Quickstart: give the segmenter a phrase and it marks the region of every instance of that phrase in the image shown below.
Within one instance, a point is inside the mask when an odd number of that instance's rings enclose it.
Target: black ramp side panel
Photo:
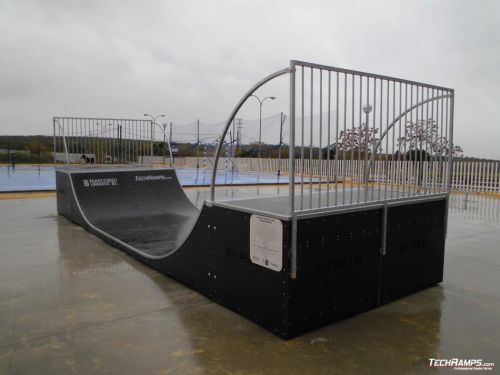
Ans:
[[[189,200],[185,195],[178,181],[174,170],[164,169],[156,170],[131,170],[103,172],[80,172],[71,174],[73,184],[82,212],[94,226],[123,242],[151,256],[162,256],[176,250],[183,242],[191,231],[198,217],[199,211]]]
[[[291,282],[291,299],[290,314],[293,325],[290,333],[291,337],[332,322],[377,306],[380,271],[380,256],[382,209],[372,209],[364,211],[337,214],[298,221],[297,254],[297,278]]]
[[[282,261],[283,267],[281,271],[275,271],[253,263],[250,257],[250,222],[251,214],[236,210],[215,206],[212,215],[213,222],[212,231],[213,248],[210,248],[211,256],[210,269],[213,285],[210,297],[217,302],[237,312],[262,326],[277,335],[284,338],[288,337],[287,317],[289,268],[289,221],[281,221],[283,228],[283,248]]]
[[[387,302],[441,282],[443,278],[445,231],[446,200],[433,201],[389,207],[387,221],[388,226],[386,255],[382,258],[381,285],[381,302]]]

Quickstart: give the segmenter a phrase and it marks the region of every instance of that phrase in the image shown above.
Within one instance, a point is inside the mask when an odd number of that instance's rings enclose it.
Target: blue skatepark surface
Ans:
[[[54,166],[29,166],[21,165],[14,168],[10,166],[4,166],[0,167],[0,192],[17,191],[54,191],[56,187],[55,184],[55,170]],[[288,176],[279,176],[269,173],[246,172],[227,170],[218,170],[217,175],[216,184],[223,185],[248,185],[288,183]],[[212,170],[194,169],[176,169],[178,177],[182,186],[210,186]]]

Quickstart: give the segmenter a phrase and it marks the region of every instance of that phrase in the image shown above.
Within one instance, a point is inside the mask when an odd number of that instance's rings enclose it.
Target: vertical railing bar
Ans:
[[[451,173],[451,168],[449,160],[449,155],[451,151],[448,136],[448,124],[449,124],[448,120],[449,102],[449,98],[446,98],[445,109],[445,120],[444,124],[446,145],[446,150],[447,154],[446,156],[447,168],[445,176],[445,187],[446,191],[450,191],[450,184],[449,177]]]
[[[138,160],[138,164],[143,164],[143,155],[142,148],[143,150],[142,140],[142,136],[144,124],[143,120],[137,123],[138,130],[137,128],[137,144]]]
[[[322,89],[323,84],[322,69],[320,69],[320,77],[319,75],[320,82],[319,89],[320,93],[319,98],[319,135],[318,158],[319,173],[318,196],[318,208],[322,207],[321,206],[321,190],[322,170],[322,128],[323,124],[322,120],[323,116],[322,107],[323,102],[322,93],[323,87]]]
[[[423,152],[425,159],[423,162],[423,168],[424,168],[423,172],[425,172],[425,176],[423,176],[423,193],[424,195],[428,193],[428,188],[427,190],[428,182],[428,167],[429,169],[428,162],[429,155],[428,146],[428,141],[429,131],[428,127],[429,123],[429,104],[428,101],[425,105],[425,119],[424,121],[425,127],[424,131],[425,137],[424,139],[425,143],[425,149]],[[426,99],[430,98],[429,97],[429,87],[426,87]],[[422,113],[424,110],[422,106]]]
[[[115,137],[115,122],[114,120],[110,120],[110,133],[111,137],[110,141],[111,153],[111,164],[115,164],[116,162],[116,157],[115,152],[116,154]]]
[[[336,207],[338,203],[338,155],[339,151],[338,138],[339,106],[339,73],[337,70],[336,75],[336,105],[335,109],[336,113],[335,126],[335,162],[334,171],[335,193],[335,199],[334,203]],[[342,181],[342,182],[344,186],[344,181]]]
[[[99,146],[100,148],[99,130],[99,126],[96,119],[92,119],[92,123],[94,139],[94,148],[96,155],[96,164],[100,164],[101,156]]]
[[[330,162],[331,140],[331,71],[328,71],[328,115],[327,120],[328,124],[327,137],[327,145],[326,149],[327,155],[327,183],[326,187],[327,193],[326,192],[327,201],[326,205],[330,207],[330,185],[331,173]]]
[[[110,137],[110,155],[111,159],[110,164],[114,164],[116,159],[115,156],[115,136],[114,132],[115,132],[114,120],[107,120],[109,121],[110,133],[109,131]]]
[[[118,159],[119,163],[125,165],[127,164],[126,159],[127,161],[126,152],[126,141],[124,138],[124,134],[126,134],[126,120],[119,120],[117,125],[118,133],[118,148],[119,154]]]
[[[73,148],[72,150],[73,136],[73,119],[68,119],[68,136],[66,139],[68,147],[68,155],[67,160],[68,158],[68,165],[70,156],[72,154]]]
[[[430,193],[436,193],[437,191],[435,187],[436,177],[436,172],[435,167],[436,161],[435,148],[437,141],[437,122],[435,119],[435,107],[434,100],[431,104],[431,119],[430,117],[431,124],[431,140],[429,148],[430,149],[431,157],[430,166],[431,164],[430,171],[431,176],[430,183]],[[435,93],[439,95],[439,92],[433,88],[431,90],[431,97],[434,97]]]
[[[304,70],[304,66],[301,66],[301,196],[300,209],[303,210],[304,190],[304,162],[305,158],[304,149],[305,128],[304,121],[304,80],[305,74]]]
[[[96,143],[95,124],[95,120],[91,119],[90,120],[90,127],[92,135],[91,140],[91,147],[92,153],[94,156],[94,164],[98,164],[98,156],[96,148]]]
[[[85,130],[86,136],[85,134],[86,152],[87,154],[91,155],[91,143],[90,145],[91,139],[91,121],[92,120],[88,119],[87,120],[85,123]]]
[[[345,205],[345,201],[346,189],[345,190],[346,182],[346,143],[344,137],[344,143],[342,149],[342,178],[342,205]],[[344,73],[344,100],[343,123],[343,133],[345,138],[347,127],[347,73]],[[337,73],[337,79],[338,77],[338,71]]]
[[[359,124],[359,129],[358,152],[358,156],[356,166],[356,175],[358,188],[357,189],[357,202],[360,203],[361,180],[360,171],[361,157],[362,135],[363,137],[362,130],[362,104],[363,88],[362,81],[363,83],[363,78],[360,74],[359,79],[359,110],[358,108],[359,116],[358,122]],[[365,126],[366,128],[366,123]]]
[[[75,121],[77,120],[74,118],[73,117],[71,121],[72,123],[72,152],[71,150],[72,158],[72,162],[74,162],[74,156],[77,152],[77,148],[76,135],[77,134]]]
[[[396,197],[399,198],[400,194],[400,186],[402,181],[401,176],[402,172],[401,165],[401,143],[400,145],[401,139],[401,116],[399,116],[398,123],[398,139],[397,143],[398,147],[398,152],[397,150],[398,155],[396,165],[397,163],[397,170],[396,168],[397,177],[396,182],[397,180],[397,192]],[[403,84],[399,83],[399,112],[401,115],[402,111],[402,85]]]
[[[80,160],[78,156],[80,153],[79,146],[80,148],[79,141],[79,131],[80,119],[76,118],[74,120],[74,155],[75,153],[74,158],[78,160],[79,161]]]
[[[106,120],[101,120],[102,127],[103,151],[103,164],[106,164],[106,159],[108,155],[108,137],[107,124]]]
[[[381,149],[379,158],[379,171],[378,192],[378,198],[379,202],[381,200],[382,176],[381,169],[381,165],[383,168],[383,172],[385,177],[385,166],[383,163],[382,146],[380,146]],[[380,112],[379,116],[380,130],[381,134],[383,134],[383,91],[384,81],[382,78],[380,81]]]
[[[115,120],[109,120],[110,122],[110,131],[111,137],[110,141],[111,153],[111,164],[115,164],[116,162],[116,138],[115,131],[116,127],[115,124]]]
[[[384,201],[388,200],[387,199],[387,196],[388,186],[390,175],[389,162],[388,158],[389,152],[389,138],[387,135],[385,138],[386,142],[385,155],[385,173],[384,196]],[[390,81],[387,80],[386,83],[386,131],[387,131],[390,121],[389,122],[390,111],[389,107],[390,103]]]
[[[440,116],[440,177],[441,191],[445,191],[446,189],[445,185],[444,184],[445,177],[444,164],[445,162],[443,157],[444,149],[444,132],[443,128],[444,124],[444,101],[445,100],[441,99],[439,101],[441,109]]]
[[[92,141],[92,120],[89,118],[87,121],[87,126],[86,128],[88,132],[87,133],[86,140],[87,138],[87,153],[91,155],[91,158],[93,154]],[[94,156],[94,162],[95,160],[95,154]]]
[[[312,152],[313,148],[313,95],[314,91],[313,78],[313,68],[310,68],[310,91],[311,89],[310,96],[310,133],[309,156],[309,170],[310,168],[309,175],[309,208],[312,209],[312,190],[313,168],[313,156]]]
[[[129,128],[130,132],[129,134],[130,150],[130,155],[131,163],[134,164],[136,163],[136,145],[135,141],[137,136],[135,130],[137,121],[133,121],[129,124]]]
[[[409,113],[410,115],[410,119],[409,124],[407,124],[408,129],[410,134],[405,137],[411,141],[407,149],[408,141],[405,142],[405,149],[409,154],[409,177],[408,175],[409,183],[409,192],[408,196],[410,197],[412,193],[414,178],[414,173],[413,164],[414,164],[412,152],[412,146],[411,144],[412,140],[413,118],[413,110]],[[410,109],[413,105],[413,85],[410,84]]]
[[[109,137],[109,129],[108,131],[109,126],[107,120],[103,120],[103,132],[105,149],[104,156],[104,163],[107,164],[107,159],[109,156],[110,149],[109,142],[110,142]]]
[[[377,161],[377,151],[376,146],[378,143],[376,139],[377,126],[376,123],[376,108],[377,102],[376,100],[377,78],[374,78],[373,83],[374,81],[373,90],[373,125],[372,125],[374,130],[373,133],[373,140],[374,146],[372,151],[374,155],[373,160]],[[374,180],[372,184],[371,195],[371,201],[375,201],[374,194],[374,193],[376,185],[376,180]],[[375,166],[374,173],[375,178],[378,178],[378,172]],[[369,177],[370,175],[370,168],[368,171]]]
[[[150,147],[151,161],[151,165],[153,168],[154,164],[154,136],[155,126],[154,128],[155,122],[153,121],[151,121],[150,130],[150,136],[151,142]]]
[[[354,177],[354,172],[353,168],[354,160],[354,152],[355,152],[354,148],[355,126],[355,76],[351,74],[352,80],[352,104],[351,102],[352,110],[352,115],[351,120],[352,130],[351,151],[351,164],[350,169],[351,179],[350,204],[354,203],[353,202],[353,196],[354,182],[355,184]]]
[[[115,153],[114,144],[115,143],[114,141],[115,137],[114,132],[114,127],[113,120],[108,120],[109,122],[109,146],[110,160],[110,164],[114,164],[115,162],[115,158],[114,151]]]
[[[394,180],[397,179],[395,175],[394,159],[395,147],[395,130],[394,128],[390,131],[392,131],[392,137],[391,160],[391,183],[390,187],[391,191],[390,197],[391,199],[393,198],[394,186]],[[396,85],[395,81],[392,81],[392,86],[393,90],[392,94],[392,119],[391,123],[396,117]]]
[[[149,124],[149,122],[147,122],[143,124],[142,129],[142,164],[145,164],[144,158],[146,157],[147,153],[147,135]]]
[[[122,127],[122,142],[124,142],[124,149],[125,153],[123,162],[128,165],[131,164],[130,161],[130,153],[129,132],[129,128],[130,120],[128,120],[123,123]],[[124,127],[126,131],[123,131]],[[123,139],[124,135],[126,137]]]
[[[98,123],[99,133],[98,131],[99,137],[99,141],[101,149],[101,164],[104,164],[105,160],[105,149],[106,143],[104,131],[105,127],[105,124],[103,120],[102,120]]]
[[[135,164],[134,144],[134,136],[135,138],[134,131],[134,127],[135,121],[131,120],[128,125],[128,134],[129,154],[129,160],[130,164]]]
[[[60,118],[56,120],[58,125],[56,129],[58,136],[56,140],[58,153],[62,149],[61,145],[62,141],[61,134],[61,127],[65,126],[64,125],[64,120]],[[61,159],[60,164],[63,164],[62,160]]]
[[[419,116],[419,108],[415,108],[415,124],[414,128],[415,136],[415,150],[412,151],[414,155],[415,159],[415,170],[417,175],[416,178],[415,183],[414,196],[418,195],[417,194],[417,189],[419,189],[419,172],[418,149],[420,141],[420,136],[418,132]],[[419,86],[415,86],[416,94],[416,101],[418,104],[419,100]]]
[[[80,150],[79,149],[79,139],[78,135],[79,131],[78,129],[79,125],[79,119],[77,118],[73,118],[73,162],[75,163],[80,160],[78,156]]]
[[[368,202],[368,190],[369,172],[369,168],[367,171],[368,161],[368,144],[370,140],[369,114],[368,109],[365,118],[366,125],[365,123],[366,130],[364,143],[365,141],[364,159],[362,171],[366,171],[364,178],[365,187],[364,196],[364,202]],[[367,84],[366,91],[366,106],[369,106],[369,101],[370,103],[369,96],[370,88],[369,84],[370,82],[370,78],[366,77]]]
[[[420,149],[420,158],[419,162],[420,166],[420,170],[419,172],[421,176],[420,178],[419,195],[423,195],[423,188],[424,180],[423,182],[424,174],[423,176],[424,170],[424,158],[423,147],[425,140],[424,135],[426,134],[424,133],[421,138],[421,141],[419,149]],[[420,106],[421,120],[421,125],[422,129],[421,132],[424,132],[424,106]],[[422,85],[421,90],[421,101],[424,101],[424,88]]]
[[[81,153],[85,155],[86,151],[84,147],[85,145],[85,132],[84,128],[85,124],[85,119],[81,119],[80,122],[80,128],[81,132],[80,137],[80,141],[81,149],[82,147]]]
[[[129,127],[129,133],[130,153],[130,162],[133,164],[137,163],[136,162],[135,157],[135,137],[136,137],[134,129],[136,125],[135,125],[137,121],[130,121]]]
[[[78,119],[78,146],[80,149],[81,150],[77,153],[80,155],[79,161],[80,160],[84,161],[81,159],[81,155],[84,153],[82,141],[83,141],[83,131],[82,127],[85,120],[83,119]]]
[[[401,142],[403,143],[403,149],[404,147],[403,156],[403,166],[404,170],[402,187],[403,189],[403,197],[406,196],[406,192],[408,184],[408,166],[406,162],[406,130],[408,126],[408,122],[407,119],[408,113],[405,112],[404,120],[403,137],[405,141],[401,141],[400,141],[399,145],[399,149],[401,149]],[[408,85],[409,84],[405,83],[405,109],[408,108]],[[400,138],[401,140],[401,135]]]

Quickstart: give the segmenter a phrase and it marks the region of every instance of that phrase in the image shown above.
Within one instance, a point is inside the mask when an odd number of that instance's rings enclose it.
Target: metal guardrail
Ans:
[[[154,162],[155,144],[160,146],[161,150],[155,153],[163,157],[163,163],[167,159],[172,163],[170,140],[164,128],[151,120],[139,119],[86,118],[68,117],[53,117],[53,125],[54,161],[56,165],[73,163],[97,165],[110,164],[150,164]],[[157,139],[158,132],[161,136]]]
[[[343,205],[347,206],[368,201],[381,201],[444,193],[450,191],[453,165],[453,117],[454,91],[449,88],[385,76],[299,61],[290,61],[290,67],[278,71],[261,80],[246,93],[234,108],[225,124],[215,157],[215,166],[219,159],[226,135],[236,115],[247,99],[259,88],[275,78],[289,74],[290,107],[288,141],[289,153],[286,170],[290,176],[289,191],[289,212],[291,216],[315,208],[333,208]],[[214,167],[210,198],[214,202],[216,169]],[[350,175],[350,184],[340,183],[348,180]],[[356,168],[355,174],[347,168]],[[403,168],[395,172],[392,168]]]

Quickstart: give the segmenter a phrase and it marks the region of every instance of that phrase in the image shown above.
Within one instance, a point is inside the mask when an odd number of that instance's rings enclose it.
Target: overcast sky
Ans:
[[[249,87],[264,76],[287,65],[291,58],[399,77],[454,88],[456,92],[455,113],[455,143],[462,145],[466,155],[500,159],[500,103],[500,2],[495,0],[406,1],[264,1],[254,0],[188,1],[141,1],[1,0],[0,8],[0,134],[51,134],[53,115],[140,118],[145,112],[164,113],[175,123],[186,123],[198,118],[206,122],[216,122],[226,118],[234,105]],[[287,99],[266,104],[266,115],[279,112]],[[259,115],[248,110],[245,114],[254,118]]]

